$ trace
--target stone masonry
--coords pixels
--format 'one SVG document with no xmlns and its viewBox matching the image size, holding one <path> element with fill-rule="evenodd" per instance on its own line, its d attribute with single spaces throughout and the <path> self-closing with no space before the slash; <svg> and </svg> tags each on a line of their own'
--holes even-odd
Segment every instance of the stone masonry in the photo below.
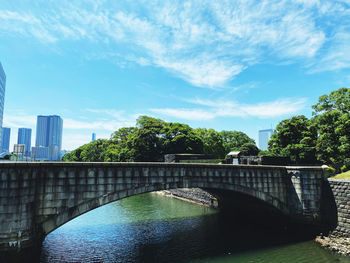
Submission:
<svg viewBox="0 0 350 263">
<path fill-rule="evenodd" d="M 239 192 L 261 200 L 285 214 L 298 220 L 313 224 L 321 223 L 321 202 L 322 186 L 325 181 L 323 168 L 319 167 L 294 167 L 272 166 L 200 164 L 158 163 L 63 163 L 58 162 L 50 163 L 21 163 L 5 162 L 0 164 L 0 254 L 10 251 L 15 251 L 19 252 L 25 248 L 39 246 L 45 235 L 72 219 L 95 208 L 126 197 L 147 192 L 180 188 L 201 188 Z M 349 221 L 340 211 L 339 215 L 342 221 L 341 227 L 349 226 Z M 342 209 L 348 207 L 346 203 Z"/>
<path fill-rule="evenodd" d="M 335 230 L 334 230 L 332 234 L 341 236 L 350 237 L 350 180 L 342 180 L 328 179 L 330 187 L 331 187 L 337 209 L 337 226 Z"/>
</svg>

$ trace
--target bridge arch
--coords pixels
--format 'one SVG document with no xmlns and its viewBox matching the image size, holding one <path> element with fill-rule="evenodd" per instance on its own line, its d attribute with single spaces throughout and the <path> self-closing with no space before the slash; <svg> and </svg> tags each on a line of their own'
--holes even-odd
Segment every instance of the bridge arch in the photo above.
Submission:
<svg viewBox="0 0 350 263">
<path fill-rule="evenodd" d="M 158 163 L 56 163 L 0 163 L 0 250 L 18 250 L 32 246 L 45 235 L 71 219 L 100 206 L 129 196 L 154 191 L 181 188 L 202 188 L 232 191 L 245 194 L 268 203 L 286 215 L 296 216 L 311 223 L 318 223 L 320 214 L 320 204 L 322 183 L 324 179 L 321 167 L 292 167 L 270 166 L 234 165 Z"/>
<path fill-rule="evenodd" d="M 129 197 L 140 194 L 164 190 L 171 190 L 173 188 L 166 184 L 155 184 L 135 188 L 131 188 L 116 192 L 104 194 L 93 199 L 87 200 L 73 207 L 67 208 L 56 215 L 52 216 L 41 223 L 40 222 L 44 235 L 47 235 L 64 224 L 83 214 L 110 203 Z M 267 193 L 254 189 L 238 185 L 230 185 L 222 183 L 217 183 L 214 189 L 207 181 L 199 184 L 201 188 L 209 189 L 213 189 L 217 191 L 224 190 L 235 192 L 248 195 L 268 204 L 276 209 L 283 214 L 289 215 L 288 207 L 280 200 Z M 198 188 L 198 185 L 192 185 L 188 188 Z"/>
</svg>

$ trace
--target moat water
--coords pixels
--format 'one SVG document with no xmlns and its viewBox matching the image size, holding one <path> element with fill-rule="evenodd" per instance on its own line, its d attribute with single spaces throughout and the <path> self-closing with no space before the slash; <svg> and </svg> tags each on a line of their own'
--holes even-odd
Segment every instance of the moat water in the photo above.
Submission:
<svg viewBox="0 0 350 263">
<path fill-rule="evenodd" d="M 350 258 L 336 255 L 322 248 L 314 242 L 309 240 L 303 241 L 288 234 L 275 233 L 268 230 L 250 225 L 234 224 L 218 211 L 153 193 L 150 193 L 127 198 L 101 207 L 83 215 L 67 223 L 48 235 L 43 244 L 41 259 L 41 263 L 70 262 L 104 262 L 112 263 L 119 262 L 123 263 L 132 262 L 189 262 L 200 263 L 257 262 L 261 263 L 290 262 L 350 262 Z"/>
</svg>

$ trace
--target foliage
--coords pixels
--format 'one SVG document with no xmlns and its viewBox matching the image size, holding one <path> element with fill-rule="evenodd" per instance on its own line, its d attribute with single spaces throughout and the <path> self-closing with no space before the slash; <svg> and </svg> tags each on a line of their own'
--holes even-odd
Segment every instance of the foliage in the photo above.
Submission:
<svg viewBox="0 0 350 263">
<path fill-rule="evenodd" d="M 314 118 L 319 136 L 317 140 L 316 152 L 317 158 L 323 162 L 330 164 L 337 168 L 339 171 L 340 167 L 344 171 L 350 169 L 350 166 L 347 160 L 350 156 L 350 89 L 342 88 L 335 91 L 333 91 L 328 95 L 324 95 L 320 97 L 318 103 L 312 106 L 314 110 Z"/>
<path fill-rule="evenodd" d="M 341 113 L 346 113 L 350 112 L 350 89 L 348 88 L 340 88 L 339 90 L 333 91 L 328 95 L 323 95 L 319 97 L 318 103 L 312 106 L 314 110 L 313 114 L 316 115 L 321 114 L 324 112 L 329 112 L 335 110 L 340 112 Z"/>
<path fill-rule="evenodd" d="M 216 159 L 224 158 L 227 153 L 225 150 L 223 143 L 223 139 L 220 133 L 212 129 L 198 128 L 194 130 L 196 134 L 200 137 L 203 142 L 203 153 L 205 154 L 209 154 L 213 155 Z"/>
<path fill-rule="evenodd" d="M 338 174 L 333 177 L 330 178 L 332 179 L 338 179 L 349 180 L 350 178 L 350 171 L 349 171 L 342 173 Z"/>
<path fill-rule="evenodd" d="M 340 170 L 345 171 L 350 169 L 350 89 L 346 88 L 342 88 L 333 91 L 328 95 L 323 95 L 319 97 L 318 103 L 312 106 L 313 110 L 313 118 L 309 120 L 304 116 L 296 116 L 286 120 L 281 121 L 276 128 L 276 133 L 272 135 L 269 144 L 269 150 L 274 154 L 278 156 L 288 156 L 296 163 L 307 163 L 319 161 L 333 166 L 338 171 Z"/>
<path fill-rule="evenodd" d="M 277 126 L 275 132 L 272 136 L 268 144 L 270 152 L 277 156 L 290 157 L 293 162 L 298 164 L 303 163 L 311 163 L 316 161 L 315 154 L 316 149 L 317 131 L 312 121 L 308 120 L 304 115 L 300 115 L 281 121 Z"/>
<path fill-rule="evenodd" d="M 266 151 L 264 150 L 260 150 L 258 154 L 258 156 L 275 156 L 273 153 L 267 150 Z"/>
<path fill-rule="evenodd" d="M 239 131 L 221 131 L 220 133 L 222 137 L 223 141 L 223 144 L 225 151 L 226 154 L 230 152 L 231 151 L 239 150 L 240 147 L 246 143 L 250 143 L 255 144 L 255 141 L 249 137 L 244 133 Z"/>
<path fill-rule="evenodd" d="M 251 143 L 246 143 L 242 145 L 239 149 L 239 150 L 241 153 L 241 155 L 246 156 L 257 156 L 259 152 L 259 149 L 255 144 Z"/>
<path fill-rule="evenodd" d="M 73 151 L 63 156 L 63 161 L 77 161 L 90 162 L 94 161 L 99 162 L 103 162 L 105 158 L 105 148 L 108 146 L 109 140 L 103 139 L 99 139 L 97 140 L 92 142 L 84 145 Z"/>
<path fill-rule="evenodd" d="M 224 158 L 227 153 L 227 147 L 239 147 L 248 142 L 255 142 L 245 134 L 237 131 L 232 132 L 228 131 L 218 132 L 212 129 L 193 129 L 188 125 L 180 123 L 168 123 L 162 120 L 147 116 L 140 116 L 137 120 L 136 127 L 123 127 L 114 132 L 109 140 L 98 140 L 84 145 L 65 155 L 61 160 L 68 161 L 103 161 L 107 162 L 162 161 L 164 154 L 173 153 L 199 153 L 212 154 L 215 158 L 220 159 Z"/>
<path fill-rule="evenodd" d="M 164 135 L 163 139 L 164 149 L 165 153 L 203 153 L 203 142 L 202 140 L 191 127 L 185 124 L 177 123 L 170 123 L 163 128 L 162 132 Z"/>
</svg>

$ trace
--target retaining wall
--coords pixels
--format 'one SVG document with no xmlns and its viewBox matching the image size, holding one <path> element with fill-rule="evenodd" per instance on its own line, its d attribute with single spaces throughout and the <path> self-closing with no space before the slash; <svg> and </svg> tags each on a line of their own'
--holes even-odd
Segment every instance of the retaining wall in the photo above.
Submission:
<svg viewBox="0 0 350 263">
<path fill-rule="evenodd" d="M 333 193 L 334 199 L 337 209 L 337 228 L 331 233 L 334 235 L 350 237 L 350 180 L 342 180 L 328 179 L 330 187 Z"/>
</svg>

